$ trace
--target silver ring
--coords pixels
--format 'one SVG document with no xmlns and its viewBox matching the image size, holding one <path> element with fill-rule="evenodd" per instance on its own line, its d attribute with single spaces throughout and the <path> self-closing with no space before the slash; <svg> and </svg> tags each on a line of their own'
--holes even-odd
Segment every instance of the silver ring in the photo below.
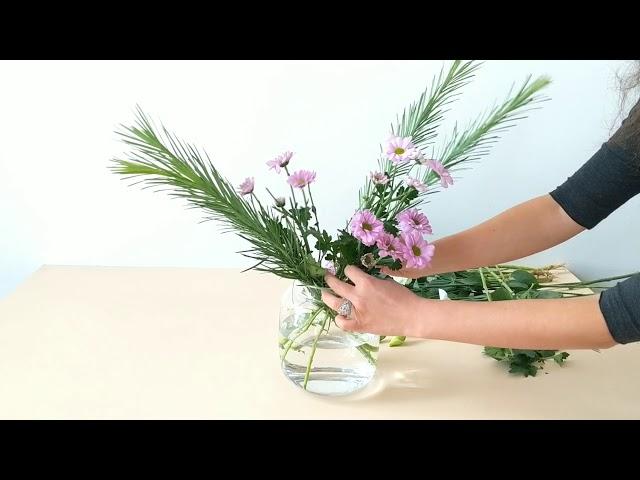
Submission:
<svg viewBox="0 0 640 480">
<path fill-rule="evenodd" d="M 352 308 L 352 304 L 349 300 L 345 299 L 343 299 L 343 300 L 337 311 L 339 315 L 343 316 L 347 318 L 351 315 Z"/>
</svg>

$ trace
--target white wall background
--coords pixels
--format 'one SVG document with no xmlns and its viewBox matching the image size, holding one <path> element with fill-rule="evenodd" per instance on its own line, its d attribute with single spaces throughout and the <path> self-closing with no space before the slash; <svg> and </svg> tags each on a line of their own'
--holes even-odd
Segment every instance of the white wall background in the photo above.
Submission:
<svg viewBox="0 0 640 480">
<path fill-rule="evenodd" d="M 113 132 L 119 123 L 131 123 L 136 103 L 183 138 L 205 148 L 222 171 L 235 183 L 252 174 L 261 188 L 265 183 L 286 194 L 282 179 L 267 171 L 264 162 L 286 149 L 296 151 L 295 166 L 318 170 L 318 182 L 314 191 L 324 227 L 341 227 L 356 205 L 357 191 L 365 174 L 374 167 L 379 143 L 386 138 L 391 120 L 410 102 L 414 100 L 443 63 L 436 61 L 0 61 L 0 298 L 42 264 L 146 265 L 214 267 L 248 265 L 236 252 L 243 247 L 233 235 L 220 235 L 215 223 L 198 224 L 200 214 L 163 195 L 130 187 L 107 170 L 108 160 L 124 151 Z M 624 63 L 609 61 L 488 61 L 448 117 L 449 126 L 455 120 L 466 122 L 497 99 L 502 99 L 513 82 L 520 83 L 527 74 L 549 74 L 554 82 L 546 93 L 553 99 L 507 134 L 484 161 L 458 177 L 454 187 L 435 196 L 426 209 L 437 238 L 475 224 L 515 204 L 553 189 L 592 155 L 609 134 L 617 111 L 614 74 Z M 593 230 L 529 260 L 531 264 L 563 262 L 584 278 L 638 270 L 640 225 L 637 221 L 640 198 L 635 198 Z"/>
</svg>

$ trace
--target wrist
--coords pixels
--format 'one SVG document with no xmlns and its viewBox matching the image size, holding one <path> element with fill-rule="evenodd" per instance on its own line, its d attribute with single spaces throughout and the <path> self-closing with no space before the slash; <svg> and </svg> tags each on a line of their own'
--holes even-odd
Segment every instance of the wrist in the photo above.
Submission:
<svg viewBox="0 0 640 480">
<path fill-rule="evenodd" d="M 415 295 L 414 301 L 408 303 L 408 321 L 405 335 L 416 338 L 437 338 L 437 332 L 438 332 L 444 316 L 442 312 L 444 304 L 449 303 L 444 301 L 427 299 Z"/>
</svg>

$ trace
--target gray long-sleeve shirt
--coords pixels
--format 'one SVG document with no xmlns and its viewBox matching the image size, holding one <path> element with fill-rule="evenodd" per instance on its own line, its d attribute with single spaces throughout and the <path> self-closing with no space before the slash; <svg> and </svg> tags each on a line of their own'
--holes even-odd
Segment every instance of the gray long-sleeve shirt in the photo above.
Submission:
<svg viewBox="0 0 640 480">
<path fill-rule="evenodd" d="M 585 164 L 562 184 L 549 194 L 575 222 L 587 229 L 592 229 L 614 211 L 640 192 L 640 100 L 632 109 L 620 127 Z M 640 274 L 632 277 L 603 292 L 600 297 L 600 308 L 613 338 L 618 343 L 626 343 L 640 341 Z M 635 262 L 637 270 L 640 262 Z M 635 252 L 639 257 L 640 252 Z"/>
</svg>

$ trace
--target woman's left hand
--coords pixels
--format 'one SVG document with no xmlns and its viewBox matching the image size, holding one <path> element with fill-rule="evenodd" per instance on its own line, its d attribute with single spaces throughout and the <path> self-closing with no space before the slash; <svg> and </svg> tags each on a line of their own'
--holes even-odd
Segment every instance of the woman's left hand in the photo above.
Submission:
<svg viewBox="0 0 640 480">
<path fill-rule="evenodd" d="M 416 329 L 416 324 L 419 320 L 419 308 L 424 300 L 390 278 L 383 280 L 374 277 L 353 266 L 347 266 L 344 273 L 355 285 L 344 282 L 329 273 L 324 277 L 328 285 L 339 297 L 326 291 L 322 292 L 322 300 L 333 310 L 337 311 L 345 298 L 353 304 L 349 318 L 339 315 L 335 319 L 338 326 L 344 330 L 390 336 L 412 336 Z"/>
</svg>

